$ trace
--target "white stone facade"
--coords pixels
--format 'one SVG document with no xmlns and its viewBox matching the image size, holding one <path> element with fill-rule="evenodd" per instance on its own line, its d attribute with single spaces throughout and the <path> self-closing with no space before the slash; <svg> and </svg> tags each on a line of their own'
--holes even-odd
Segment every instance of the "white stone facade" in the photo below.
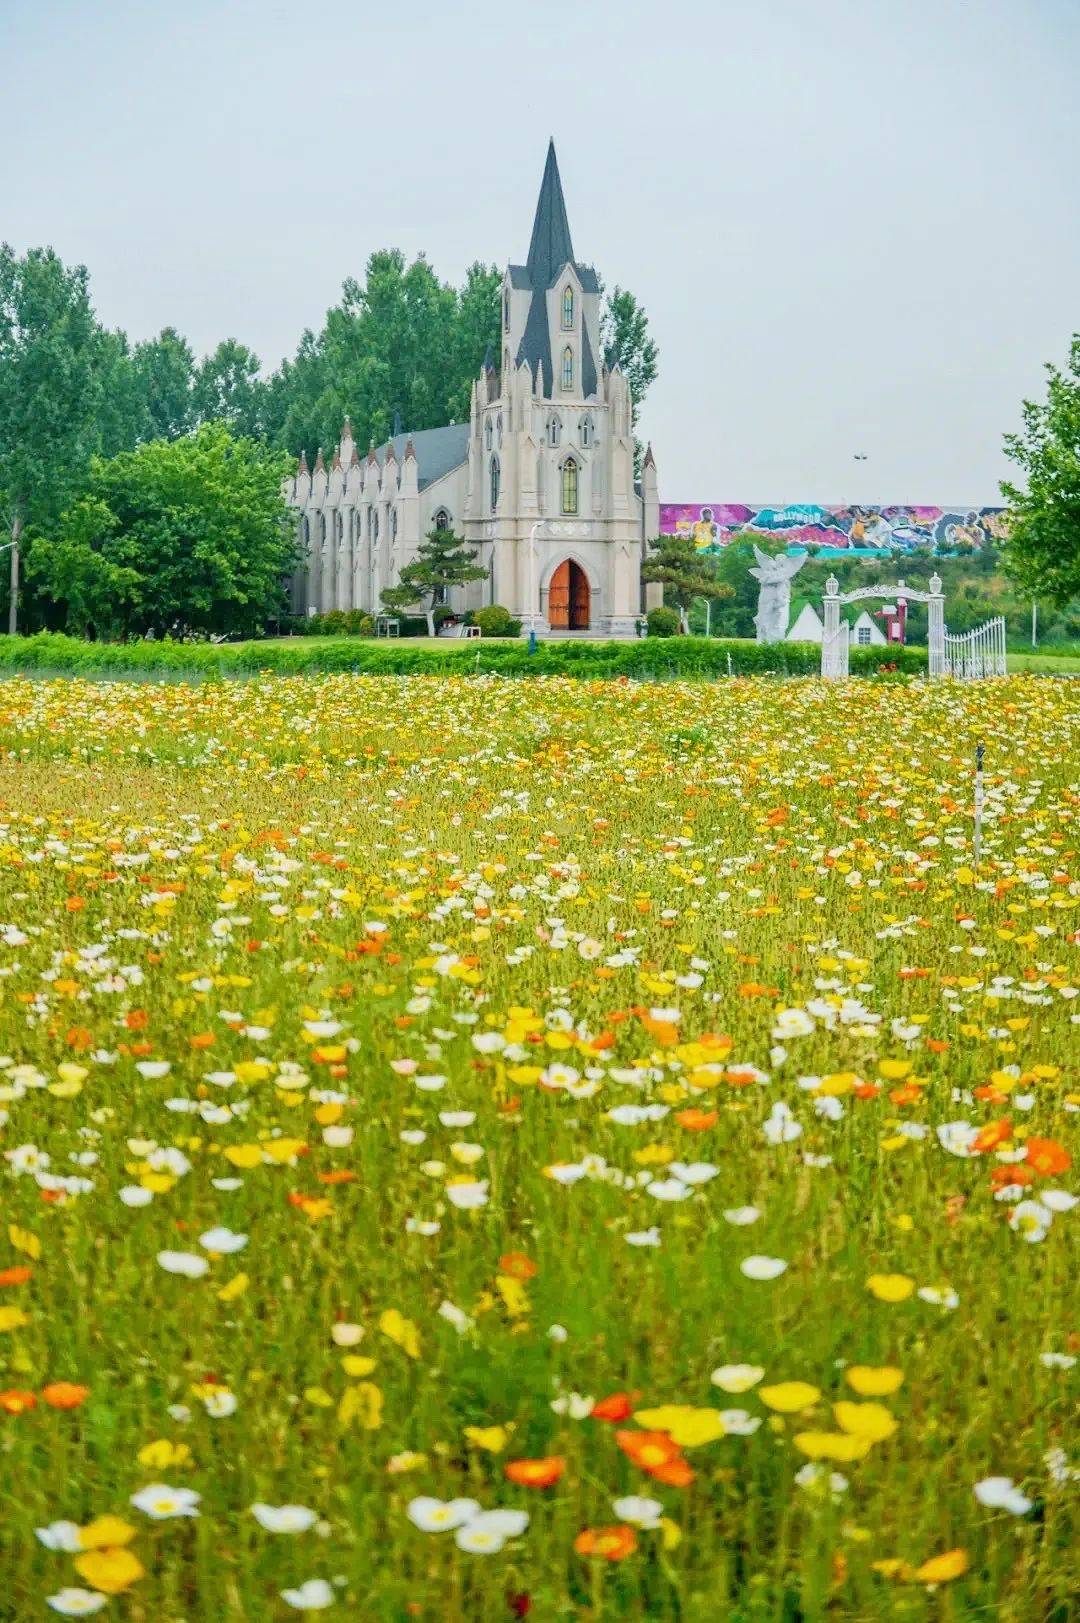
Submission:
<svg viewBox="0 0 1080 1623">
<path fill-rule="evenodd" d="M 294 614 L 358 609 L 378 614 L 383 589 L 394 584 L 432 527 L 448 527 L 472 547 L 487 577 L 452 590 L 448 607 L 458 613 L 499 602 L 539 634 L 576 631 L 598 636 L 632 636 L 642 612 L 660 601 L 660 588 L 642 586 L 641 567 L 646 545 L 660 534 L 657 474 L 651 448 L 635 483 L 632 405 L 628 383 L 619 366 L 596 366 L 600 345 L 600 289 L 594 270 L 574 261 L 553 147 L 541 189 L 528 265 L 508 267 L 503 284 L 501 365 L 489 358 L 473 387 L 469 422 L 395 437 L 360 459 L 347 419 L 329 471 L 320 452 L 312 472 L 303 459 L 285 494 L 295 512 L 305 562 L 292 583 Z"/>
</svg>

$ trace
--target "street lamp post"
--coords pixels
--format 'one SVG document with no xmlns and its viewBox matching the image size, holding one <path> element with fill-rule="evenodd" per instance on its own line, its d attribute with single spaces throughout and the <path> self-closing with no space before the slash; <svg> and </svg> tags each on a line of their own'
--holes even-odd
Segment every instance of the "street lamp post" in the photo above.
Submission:
<svg viewBox="0 0 1080 1623">
<path fill-rule="evenodd" d="M 529 575 L 529 600 L 525 627 L 532 639 L 535 635 L 538 616 L 537 607 L 536 574 L 536 561 L 535 544 L 538 533 L 543 528 L 546 521 L 542 520 L 533 524 L 530 529 L 528 543 Z"/>
</svg>

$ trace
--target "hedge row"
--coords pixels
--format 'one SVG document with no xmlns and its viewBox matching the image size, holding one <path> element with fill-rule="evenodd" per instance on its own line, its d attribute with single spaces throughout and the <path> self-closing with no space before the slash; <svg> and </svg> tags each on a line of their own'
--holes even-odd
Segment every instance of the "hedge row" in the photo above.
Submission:
<svg viewBox="0 0 1080 1623">
<path fill-rule="evenodd" d="M 265 672 L 288 674 L 352 671 L 379 674 L 488 672 L 507 676 L 561 674 L 585 678 L 622 676 L 657 679 L 686 677 L 708 679 L 755 674 L 786 676 L 818 674 L 821 648 L 813 644 L 758 645 L 748 641 L 689 637 L 622 642 L 546 641 L 531 656 L 525 642 L 477 642 L 415 646 L 347 637 L 324 643 L 301 638 L 236 644 L 176 643 L 165 641 L 108 644 L 85 642 L 53 632 L 27 637 L 0 636 L 0 672 L 122 677 L 164 677 L 214 679 Z M 878 649 L 851 649 L 852 674 L 926 673 L 926 650 L 908 648 L 889 651 L 887 662 Z"/>
</svg>

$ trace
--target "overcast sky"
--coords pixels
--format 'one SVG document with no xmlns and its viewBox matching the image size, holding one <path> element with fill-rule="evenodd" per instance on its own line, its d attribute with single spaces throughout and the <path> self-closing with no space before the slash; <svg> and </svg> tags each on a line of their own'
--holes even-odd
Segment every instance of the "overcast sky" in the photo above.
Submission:
<svg viewBox="0 0 1080 1623">
<path fill-rule="evenodd" d="M 1080 323 L 1080 3 L 1076 0 L 594 0 L 520 3 L 234 0 L 0 0 L 0 233 L 18 248 L 51 243 L 66 261 L 86 263 L 99 316 L 138 339 L 175 324 L 200 353 L 235 335 L 274 367 L 379 246 L 426 253 L 441 277 L 459 281 L 468 262 L 524 259 L 549 134 L 555 135 L 576 253 L 643 301 L 661 354 L 640 428 L 655 444 L 663 500 L 993 503 L 1004 471 L 1000 439 Z"/>
</svg>

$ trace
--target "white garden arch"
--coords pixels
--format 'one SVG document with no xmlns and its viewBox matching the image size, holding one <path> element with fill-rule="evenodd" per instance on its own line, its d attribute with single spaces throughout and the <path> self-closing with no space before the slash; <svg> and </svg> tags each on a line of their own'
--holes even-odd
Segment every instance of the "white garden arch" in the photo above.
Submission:
<svg viewBox="0 0 1080 1623">
<path fill-rule="evenodd" d="M 929 591 L 908 587 L 902 579 L 892 585 L 882 584 L 862 587 L 840 595 L 838 579 L 833 574 L 827 579 L 823 601 L 823 628 L 821 675 L 829 680 L 848 676 L 850 628 L 847 621 L 841 621 L 841 606 L 868 599 L 891 599 L 926 603 L 928 607 L 928 675 L 933 678 L 951 675 L 967 679 L 1006 674 L 1005 620 L 1001 616 L 965 634 L 949 635 L 944 622 L 944 598 L 941 577 L 935 573 L 928 582 Z"/>
</svg>

